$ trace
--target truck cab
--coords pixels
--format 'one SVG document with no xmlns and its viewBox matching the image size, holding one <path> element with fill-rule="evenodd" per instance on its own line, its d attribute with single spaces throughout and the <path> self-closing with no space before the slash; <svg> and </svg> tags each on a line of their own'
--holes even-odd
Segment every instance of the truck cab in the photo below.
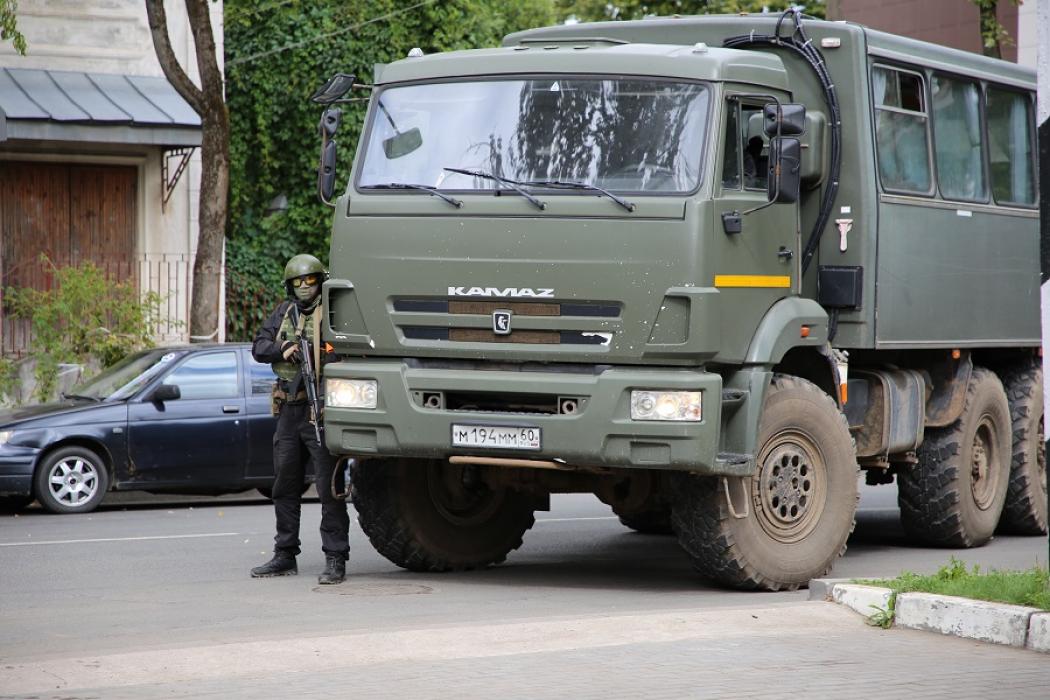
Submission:
<svg viewBox="0 0 1050 700">
<path fill-rule="evenodd" d="M 674 531 L 701 573 L 730 586 L 771 589 L 794 588 L 829 570 L 852 529 L 860 466 L 880 480 L 921 473 L 927 430 L 948 430 L 977 410 L 996 417 L 960 431 L 988 463 L 957 489 L 974 492 L 974 521 L 941 536 L 979 543 L 998 523 L 1011 473 L 1010 408 L 1002 385 L 1013 372 L 1029 371 L 1038 341 L 1035 202 L 996 201 L 987 184 L 959 203 L 933 180 L 935 149 L 916 150 L 937 120 L 931 86 L 960 76 L 918 71 L 917 85 L 897 62 L 901 41 L 844 24 L 803 21 L 789 14 L 783 24 L 819 43 L 832 58 L 785 50 L 778 18 L 706 17 L 552 27 L 508 36 L 499 48 L 410 57 L 376 70 L 366 126 L 345 191 L 335 200 L 325 336 L 342 359 L 325 367 L 327 444 L 334 453 L 355 457 L 355 506 L 375 548 L 402 567 L 429 570 L 473 568 L 503 561 L 555 492 L 592 491 L 636 530 Z M 1024 74 L 990 86 L 983 58 L 970 68 L 966 84 L 1023 96 Z M 986 182 L 996 173 L 987 144 L 973 157 Z M 953 317 L 959 299 L 969 301 L 980 323 Z M 929 250 L 944 235 L 973 247 Z M 947 268 L 964 261 L 974 269 L 964 280 Z M 975 390 L 991 408 L 967 408 Z M 916 225 L 926 229 L 930 240 L 916 241 Z"/>
</svg>

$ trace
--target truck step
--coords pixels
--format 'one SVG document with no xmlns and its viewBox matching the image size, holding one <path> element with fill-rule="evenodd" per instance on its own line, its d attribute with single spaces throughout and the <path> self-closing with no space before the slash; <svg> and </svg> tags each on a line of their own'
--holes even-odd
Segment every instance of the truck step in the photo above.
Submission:
<svg viewBox="0 0 1050 700">
<path fill-rule="evenodd" d="M 743 406 L 749 395 L 749 391 L 738 389 L 722 389 L 722 410 L 723 418 L 732 414 L 742 406 Z"/>
<path fill-rule="evenodd" d="M 719 452 L 716 457 L 715 463 L 719 473 L 729 476 L 745 476 L 750 475 L 754 459 L 754 455 L 741 453 Z"/>
</svg>

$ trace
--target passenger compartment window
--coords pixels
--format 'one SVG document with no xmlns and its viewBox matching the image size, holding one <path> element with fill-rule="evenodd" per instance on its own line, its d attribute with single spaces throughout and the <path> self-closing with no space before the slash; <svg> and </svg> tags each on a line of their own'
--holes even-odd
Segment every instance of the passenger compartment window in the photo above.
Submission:
<svg viewBox="0 0 1050 700">
<path fill-rule="evenodd" d="M 192 357 L 172 372 L 164 379 L 163 383 L 178 386 L 183 400 L 194 399 L 215 399 L 236 398 L 240 396 L 238 385 L 237 360 L 234 352 L 218 352 L 199 355 Z"/>
<path fill-rule="evenodd" d="M 912 193 L 929 194 L 931 190 L 930 153 L 928 131 L 928 118 L 921 75 L 875 65 L 872 70 L 872 85 L 875 110 L 877 153 L 881 181 L 885 189 Z"/>
<path fill-rule="evenodd" d="M 946 199 L 977 201 L 987 201 L 987 190 L 984 172 L 983 143 L 983 131 L 981 121 L 980 89 L 977 83 L 934 74 L 931 84 L 933 126 L 938 185 L 942 196 Z"/>
<path fill-rule="evenodd" d="M 753 189 L 766 190 L 768 175 L 768 140 L 764 132 L 763 110 L 761 106 L 741 104 L 734 100 L 730 100 L 727 105 L 727 125 L 724 154 L 722 184 L 725 189 Z"/>
<path fill-rule="evenodd" d="M 741 189 L 741 166 L 739 152 L 739 104 L 734 100 L 729 100 L 726 105 L 726 129 L 723 162 L 722 187 L 728 189 Z"/>
<path fill-rule="evenodd" d="M 1032 144 L 1033 122 L 1031 100 L 1022 93 L 989 86 L 987 93 L 987 112 L 992 191 L 996 202 L 1032 206 L 1036 201 Z"/>
</svg>

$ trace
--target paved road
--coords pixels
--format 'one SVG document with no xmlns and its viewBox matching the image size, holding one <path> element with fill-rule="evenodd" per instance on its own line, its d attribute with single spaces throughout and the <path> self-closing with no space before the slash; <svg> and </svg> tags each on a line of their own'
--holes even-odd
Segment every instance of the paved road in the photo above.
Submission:
<svg viewBox="0 0 1050 700">
<path fill-rule="evenodd" d="M 865 626 L 859 616 L 830 604 L 806 602 L 804 593 L 750 594 L 716 590 L 696 577 L 672 539 L 628 532 L 591 496 L 558 496 L 505 566 L 471 574 L 418 575 L 400 571 L 373 552 L 356 526 L 352 532 L 351 582 L 321 589 L 314 580 L 323 563 L 315 528 L 320 508 L 306 506 L 301 576 L 261 581 L 247 579 L 247 568 L 266 559 L 272 542 L 272 510 L 259 500 L 196 501 L 191 506 L 115 504 L 88 516 L 53 517 L 32 509 L 20 517 L 0 516 L 0 697 L 274 697 L 288 695 L 288 683 L 303 697 L 326 697 L 334 688 L 372 698 L 398 693 L 407 697 L 613 697 L 772 697 L 798 691 L 810 697 L 1002 697 L 1044 697 L 1050 684 L 1050 664 L 1044 655 L 902 630 L 881 631 Z M 899 531 L 891 488 L 866 491 L 857 530 L 835 576 L 872 576 L 937 569 L 952 552 L 908 547 Z M 984 549 L 953 553 L 983 566 L 1024 567 L 1047 560 L 1044 538 L 1000 538 Z"/>
</svg>

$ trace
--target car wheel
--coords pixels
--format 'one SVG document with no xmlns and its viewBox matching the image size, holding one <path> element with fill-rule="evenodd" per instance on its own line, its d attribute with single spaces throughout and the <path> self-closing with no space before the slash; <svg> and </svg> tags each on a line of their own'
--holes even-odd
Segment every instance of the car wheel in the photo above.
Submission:
<svg viewBox="0 0 1050 700">
<path fill-rule="evenodd" d="M 100 504 L 108 488 L 109 476 L 102 459 L 92 450 L 77 445 L 56 450 L 45 456 L 37 469 L 34 480 L 36 498 L 46 510 L 58 514 L 91 512 Z"/>
</svg>

